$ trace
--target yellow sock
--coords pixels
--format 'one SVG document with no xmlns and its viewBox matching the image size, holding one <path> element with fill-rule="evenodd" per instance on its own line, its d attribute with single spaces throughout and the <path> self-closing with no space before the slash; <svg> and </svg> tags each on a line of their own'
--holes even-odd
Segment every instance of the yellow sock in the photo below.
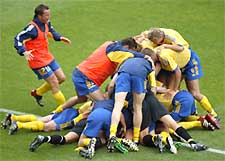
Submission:
<svg viewBox="0 0 225 161">
<path fill-rule="evenodd" d="M 84 103 L 82 106 L 78 107 L 79 112 L 82 113 L 88 110 L 86 109 L 89 109 L 90 105 L 91 107 L 92 101 L 87 101 L 89 102 Z"/>
<path fill-rule="evenodd" d="M 64 102 L 65 104 L 65 100 L 66 101 L 64 96 L 62 92 L 60 91 L 56 92 L 58 93 L 53 94 L 54 99 L 56 100 L 57 104 L 62 105 Z"/>
<path fill-rule="evenodd" d="M 74 150 L 79 152 L 82 148 L 83 149 L 85 148 L 80 146 L 74 149 Z"/>
<path fill-rule="evenodd" d="M 32 115 L 22 115 L 16 116 L 18 115 L 12 115 L 11 118 L 12 121 L 17 120 L 15 121 L 25 122 L 36 121 L 37 120 L 36 116 Z"/>
<path fill-rule="evenodd" d="M 209 101 L 206 96 L 202 96 L 204 97 L 200 100 L 200 104 L 203 108 L 204 109 L 209 113 L 211 113 L 215 118 L 217 115 L 217 114 L 213 109 Z"/>
<path fill-rule="evenodd" d="M 83 116 L 84 115 L 80 114 L 72 121 L 74 121 L 74 125 L 75 124 L 80 121 L 83 117 Z"/>
<path fill-rule="evenodd" d="M 163 132 L 160 133 L 160 134 L 162 137 L 162 141 L 165 145 L 166 143 L 167 145 L 166 138 L 170 136 L 168 132 L 163 131 Z"/>
<path fill-rule="evenodd" d="M 134 142 L 138 142 L 139 141 L 140 133 L 140 128 L 138 128 L 134 127 L 133 132 L 133 140 Z"/>
<path fill-rule="evenodd" d="M 196 127 L 202 127 L 201 122 L 199 121 L 191 121 L 189 122 L 179 122 L 178 124 L 182 126 L 183 128 L 188 130 L 189 129 Z"/>
<path fill-rule="evenodd" d="M 46 82 L 43 84 L 38 88 L 36 90 L 37 95 L 43 96 L 42 95 L 50 90 L 51 90 L 51 86 Z"/>
<path fill-rule="evenodd" d="M 83 145 L 86 146 L 89 144 L 91 139 L 89 138 L 85 138 L 83 141 Z"/>
<path fill-rule="evenodd" d="M 117 125 L 113 124 L 110 126 L 110 139 L 112 136 L 116 136 L 117 129 Z"/>
<path fill-rule="evenodd" d="M 18 128 L 21 129 L 21 128 L 24 129 L 30 129 L 36 131 L 42 131 L 44 128 L 44 123 L 41 121 L 31 121 L 33 122 L 28 122 L 24 123 L 18 122 L 17 123 Z"/>
<path fill-rule="evenodd" d="M 197 121 L 199 118 L 199 116 L 191 115 L 187 117 L 186 116 L 185 121 Z"/>
</svg>

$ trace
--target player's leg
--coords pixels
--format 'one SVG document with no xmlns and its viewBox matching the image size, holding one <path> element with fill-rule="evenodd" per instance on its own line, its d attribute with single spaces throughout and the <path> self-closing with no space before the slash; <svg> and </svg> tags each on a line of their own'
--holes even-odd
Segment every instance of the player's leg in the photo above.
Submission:
<svg viewBox="0 0 225 161">
<path fill-rule="evenodd" d="M 139 142 L 140 130 L 142 119 L 142 103 L 144 99 L 145 95 L 145 93 L 137 94 L 139 93 L 133 92 L 133 105 L 134 109 L 133 122 L 133 141 L 138 143 Z"/>
<path fill-rule="evenodd" d="M 206 150 L 207 148 L 208 147 L 203 144 L 197 143 L 196 143 L 186 130 L 181 126 L 177 124 L 177 123 L 170 115 L 166 115 L 162 117 L 161 116 L 160 121 L 161 121 L 170 128 L 174 130 L 174 134 L 182 140 L 184 140 L 190 144 L 193 150 L 198 151 L 202 150 Z"/>
</svg>

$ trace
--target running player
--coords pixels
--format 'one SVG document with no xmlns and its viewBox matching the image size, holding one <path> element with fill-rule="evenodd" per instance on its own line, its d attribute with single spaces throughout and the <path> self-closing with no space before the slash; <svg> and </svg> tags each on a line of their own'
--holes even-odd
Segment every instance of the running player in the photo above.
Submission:
<svg viewBox="0 0 225 161">
<path fill-rule="evenodd" d="M 16 35 L 14 41 L 14 46 L 20 56 L 24 56 L 33 72 L 37 75 L 38 79 L 44 79 L 46 82 L 37 89 L 31 91 L 31 95 L 35 98 L 39 106 L 44 106 L 42 99 L 42 95 L 50 90 L 51 90 L 54 98 L 58 105 L 62 104 L 66 101 L 63 94 L 59 88 L 59 84 L 65 81 L 66 78 L 62 70 L 57 62 L 53 56 L 48 49 L 48 37 L 54 38 L 54 40 L 58 41 L 62 41 L 68 44 L 71 44 L 71 41 L 69 39 L 62 36 L 59 33 L 55 32 L 50 22 L 50 10 L 48 6 L 43 4 L 39 4 L 35 9 L 35 14 L 33 20 L 25 27 L 23 31 Z"/>
</svg>

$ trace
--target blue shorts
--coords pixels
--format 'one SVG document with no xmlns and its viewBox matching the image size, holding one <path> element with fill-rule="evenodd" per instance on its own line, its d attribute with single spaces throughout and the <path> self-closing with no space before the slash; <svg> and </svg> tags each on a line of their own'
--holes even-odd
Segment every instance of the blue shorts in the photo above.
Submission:
<svg viewBox="0 0 225 161">
<path fill-rule="evenodd" d="M 72 108 L 67 108 L 61 112 L 59 113 L 54 114 L 52 118 L 52 119 L 56 124 L 56 130 L 67 129 L 70 125 L 71 120 L 72 120 L 79 115 L 79 114 L 78 110 L 75 109 L 71 107 Z"/>
<path fill-rule="evenodd" d="M 102 129 L 105 133 L 106 137 L 109 137 L 110 131 L 111 118 L 112 112 L 106 109 L 102 108 L 96 108 L 88 117 L 86 126 L 83 132 L 83 134 L 87 136 L 88 137 L 99 137 L 99 134 Z"/>
<path fill-rule="evenodd" d="M 73 72 L 72 77 L 72 78 L 75 88 L 76 91 L 79 96 L 85 96 L 99 89 L 99 87 L 91 80 L 84 75 L 81 71 L 76 68 Z"/>
<path fill-rule="evenodd" d="M 51 63 L 43 67 L 39 68 L 32 69 L 37 76 L 39 80 L 41 79 L 45 79 L 47 78 L 55 72 L 53 71 L 55 71 L 60 68 L 60 67 L 56 60 L 53 60 Z"/>
<path fill-rule="evenodd" d="M 173 118 L 175 121 L 179 121 L 186 117 L 187 117 L 191 115 L 196 112 L 195 100 L 194 99 L 192 95 L 187 91 L 183 90 L 179 92 L 174 96 L 172 103 L 173 110 L 170 114 Z"/>
<path fill-rule="evenodd" d="M 200 60 L 197 54 L 190 48 L 189 49 L 191 53 L 191 57 L 190 60 L 187 65 L 183 68 L 182 69 L 182 75 L 184 75 L 187 79 L 188 80 L 195 80 L 201 78 L 203 75 L 202 66 L 201 68 Z"/>
<path fill-rule="evenodd" d="M 123 92 L 135 92 L 140 94 L 141 93 L 145 93 L 146 91 L 146 81 L 142 78 L 137 76 L 131 75 L 127 73 L 123 72 L 121 72 L 121 74 L 120 72 L 116 81 L 116 86 L 115 91 L 116 93 Z"/>
</svg>

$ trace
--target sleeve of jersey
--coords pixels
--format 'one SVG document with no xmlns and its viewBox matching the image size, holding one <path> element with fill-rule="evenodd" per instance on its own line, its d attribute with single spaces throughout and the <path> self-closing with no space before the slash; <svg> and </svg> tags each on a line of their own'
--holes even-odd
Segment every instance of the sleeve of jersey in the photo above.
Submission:
<svg viewBox="0 0 225 161">
<path fill-rule="evenodd" d="M 167 55 L 163 54 L 164 55 L 160 55 L 159 58 L 162 69 L 164 69 L 164 70 L 173 72 L 177 69 L 178 65 L 177 64 L 173 59 L 173 58 Z"/>
<path fill-rule="evenodd" d="M 23 52 L 27 51 L 26 50 L 25 45 L 24 47 L 25 42 L 31 40 L 29 39 L 33 39 L 37 37 L 37 32 L 36 28 L 32 25 L 27 26 L 23 31 L 22 31 L 15 36 L 14 41 L 14 47 L 17 51 L 19 55 L 23 56 Z"/>
<path fill-rule="evenodd" d="M 60 41 L 60 39 L 61 35 L 55 31 L 53 27 L 49 21 L 48 27 L 49 25 L 49 31 L 48 35 L 49 37 L 54 39 L 56 41 Z"/>
<path fill-rule="evenodd" d="M 124 61 L 129 58 L 135 57 L 139 57 L 144 58 L 144 54 L 138 52 L 127 50 L 128 51 L 124 50 L 124 51 L 119 50 L 117 51 L 113 51 L 108 53 L 107 55 L 109 59 L 113 62 L 119 63 L 120 64 Z"/>
<path fill-rule="evenodd" d="M 147 77 L 150 87 L 156 87 L 156 80 L 155 75 L 155 71 L 153 71 L 148 75 L 148 79 Z"/>
</svg>

